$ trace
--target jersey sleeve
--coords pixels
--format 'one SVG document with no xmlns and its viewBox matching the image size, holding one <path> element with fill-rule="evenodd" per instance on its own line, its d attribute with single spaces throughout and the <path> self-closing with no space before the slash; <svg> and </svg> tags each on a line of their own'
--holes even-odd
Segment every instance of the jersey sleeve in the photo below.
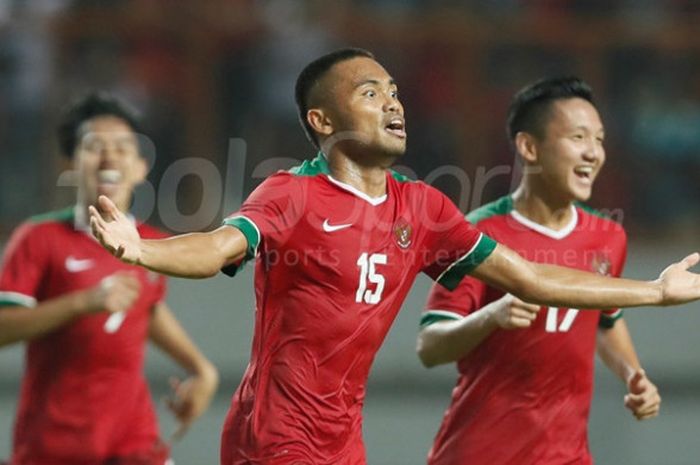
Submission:
<svg viewBox="0 0 700 465">
<path fill-rule="evenodd" d="M 459 284 L 455 290 L 451 291 L 440 285 L 434 284 L 431 289 L 423 312 L 421 316 L 420 326 L 424 327 L 438 321 L 449 320 L 458 320 L 470 314 L 479 309 L 484 305 L 487 286 L 481 281 L 467 275 Z"/>
<path fill-rule="evenodd" d="M 241 268 L 244 263 L 254 258 L 261 252 L 268 252 L 276 249 L 286 242 L 294 228 L 301 219 L 304 209 L 305 193 L 298 178 L 287 173 L 278 173 L 268 178 L 254 190 L 244 203 L 239 211 L 232 214 L 224 220 L 224 224 L 237 228 L 242 232 L 247 241 L 247 248 L 245 256 L 241 262 L 222 269 L 227 275 L 232 276 Z"/>
<path fill-rule="evenodd" d="M 427 186 L 426 193 L 420 220 L 427 231 L 423 256 L 425 260 L 423 271 L 439 284 L 449 290 L 455 289 L 465 275 L 469 274 L 491 254 L 497 245 L 495 241 L 475 228 L 446 196 L 432 187 Z"/>
<path fill-rule="evenodd" d="M 610 274 L 615 277 L 621 277 L 626 260 L 627 252 L 627 237 L 624 230 L 620 225 L 615 225 L 619 228 L 619 232 L 616 236 L 616 242 L 611 245 L 611 267 Z M 613 328 L 617 320 L 623 317 L 623 311 L 620 309 L 611 309 L 601 312 L 599 322 L 599 327 L 605 329 Z"/>
<path fill-rule="evenodd" d="M 35 307 L 44 275 L 48 268 L 49 260 L 47 238 L 41 235 L 34 224 L 26 223 L 14 231 L 7 245 L 0 270 L 0 306 L 11 306 L 18 305 L 28 307 Z"/>
</svg>

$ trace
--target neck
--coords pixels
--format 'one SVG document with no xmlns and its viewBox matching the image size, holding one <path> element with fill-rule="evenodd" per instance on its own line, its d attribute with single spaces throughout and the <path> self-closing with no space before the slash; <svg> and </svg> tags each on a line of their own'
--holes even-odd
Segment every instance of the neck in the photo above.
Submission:
<svg viewBox="0 0 700 465">
<path fill-rule="evenodd" d="M 524 180 L 512 195 L 515 210 L 527 218 L 541 225 L 554 230 L 558 230 L 567 226 L 571 220 L 572 216 L 572 208 L 573 202 L 554 195 L 547 195 L 546 189 L 539 189 L 535 188 L 529 183 Z"/>
<path fill-rule="evenodd" d="M 391 166 L 391 162 L 379 163 L 362 163 L 355 159 L 339 151 L 333 151 L 327 156 L 329 169 L 332 177 L 337 180 L 353 187 L 371 197 L 379 197 L 386 194 L 386 170 Z"/>
</svg>

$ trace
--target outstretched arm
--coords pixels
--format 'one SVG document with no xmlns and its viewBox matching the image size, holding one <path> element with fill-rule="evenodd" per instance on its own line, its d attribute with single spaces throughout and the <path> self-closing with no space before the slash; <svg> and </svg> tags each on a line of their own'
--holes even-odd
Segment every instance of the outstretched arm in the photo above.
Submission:
<svg viewBox="0 0 700 465">
<path fill-rule="evenodd" d="M 149 329 L 149 337 L 152 342 L 189 373 L 188 379 L 180 380 L 174 377 L 171 381 L 173 394 L 168 400 L 168 406 L 181 424 L 174 436 L 176 439 L 186 432 L 190 425 L 195 420 L 207 409 L 217 388 L 219 376 L 215 367 L 199 350 L 166 304 L 160 303 L 154 309 Z"/>
<path fill-rule="evenodd" d="M 657 416 L 660 410 L 661 398 L 655 384 L 648 378 L 639 361 L 626 323 L 623 319 L 618 319 L 612 328 L 600 328 L 597 337 L 597 352 L 608 368 L 620 378 L 626 385 L 628 392 L 624 399 L 624 404 L 639 421 Z"/>
<path fill-rule="evenodd" d="M 105 249 L 124 262 L 136 264 L 157 272 L 179 277 L 192 278 L 204 278 L 213 276 L 222 268 L 243 259 L 247 246 L 247 239 L 238 229 L 228 226 L 223 226 L 211 232 L 186 234 L 159 240 L 147 240 L 141 239 L 134 224 L 105 196 L 100 196 L 98 200 L 100 211 L 93 206 L 89 207 L 92 232 Z"/>
<path fill-rule="evenodd" d="M 527 261 L 511 249 L 499 244 L 487 259 L 473 270 L 472 275 L 491 285 L 504 290 L 526 301 L 543 305 L 580 308 L 604 308 L 629 307 L 649 305 L 673 305 L 700 299 L 700 275 L 686 271 L 691 267 L 696 265 L 700 260 L 700 255 L 695 253 L 666 268 L 655 281 L 640 281 L 608 277 L 554 265 L 540 264 Z"/>
</svg>

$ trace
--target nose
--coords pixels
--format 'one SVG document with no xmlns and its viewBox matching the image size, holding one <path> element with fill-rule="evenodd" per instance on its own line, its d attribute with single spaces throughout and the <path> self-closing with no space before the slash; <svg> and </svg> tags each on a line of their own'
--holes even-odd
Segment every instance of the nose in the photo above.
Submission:
<svg viewBox="0 0 700 465">
<path fill-rule="evenodd" d="M 384 105 L 384 111 L 392 113 L 399 113 L 402 107 L 401 104 L 396 96 L 389 93 L 386 97 Z"/>
<path fill-rule="evenodd" d="M 601 159 L 604 155 L 604 149 L 601 143 L 595 138 L 591 138 L 585 149 L 583 153 L 583 159 L 588 162 L 592 162 Z"/>
<path fill-rule="evenodd" d="M 107 142 L 103 144 L 100 150 L 100 165 L 103 167 L 109 167 L 114 166 L 117 160 L 117 150 L 114 143 Z"/>
</svg>

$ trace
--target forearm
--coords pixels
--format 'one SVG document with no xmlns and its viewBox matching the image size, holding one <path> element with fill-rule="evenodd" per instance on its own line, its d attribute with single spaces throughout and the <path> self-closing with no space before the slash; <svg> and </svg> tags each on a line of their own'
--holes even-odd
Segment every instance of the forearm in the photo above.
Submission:
<svg viewBox="0 0 700 465">
<path fill-rule="evenodd" d="M 64 295 L 41 303 L 34 308 L 20 307 L 6 307 L 0 308 L 0 346 L 33 339 L 51 332 L 72 321 L 77 317 L 86 313 L 90 310 L 89 305 L 90 299 L 87 290 Z"/>
<path fill-rule="evenodd" d="M 565 306 L 582 309 L 589 308 L 601 309 L 621 307 L 628 307 L 660 304 L 662 292 L 660 285 L 652 281 L 640 281 L 609 277 L 558 266 L 541 264 L 532 264 L 535 269 L 533 284 L 527 292 L 531 294 L 524 297 L 528 301 L 551 306 Z"/>
<path fill-rule="evenodd" d="M 459 360 L 467 355 L 498 327 L 488 305 L 482 309 L 460 320 L 436 322 L 421 330 L 418 337 L 416 350 L 423 364 L 427 367 L 443 364 Z"/>
<path fill-rule="evenodd" d="M 606 366 L 624 382 L 626 383 L 636 370 L 640 369 L 641 365 L 635 350 L 626 322 L 620 318 L 611 329 L 599 329 L 597 336 L 597 353 Z"/>
<path fill-rule="evenodd" d="M 188 278 L 203 278 L 210 277 L 218 273 L 221 268 L 230 263 L 242 259 L 247 244 L 243 235 L 234 228 L 226 226 L 215 231 L 207 233 L 192 233 L 159 240 L 141 240 L 141 254 L 138 264 L 151 270 L 173 276 Z"/>
<path fill-rule="evenodd" d="M 500 244 L 487 259 L 473 271 L 473 275 L 491 285 L 502 289 L 528 302 L 549 306 L 589 309 L 598 309 L 652 305 L 657 305 L 662 301 L 662 287 L 658 280 L 648 282 L 614 278 L 553 265 L 541 264 L 526 261 L 516 253 Z"/>
</svg>

